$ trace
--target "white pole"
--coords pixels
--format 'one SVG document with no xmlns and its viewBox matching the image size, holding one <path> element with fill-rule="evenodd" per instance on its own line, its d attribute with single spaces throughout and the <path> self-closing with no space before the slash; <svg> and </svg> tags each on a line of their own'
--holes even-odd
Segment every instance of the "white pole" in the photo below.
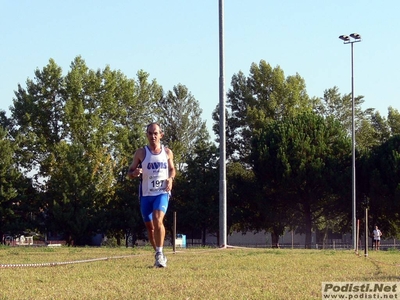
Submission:
<svg viewBox="0 0 400 300">
<path fill-rule="evenodd" d="M 225 99 L 224 76 L 224 0 L 219 0 L 219 50 L 220 66 L 219 89 L 219 117 L 220 153 L 220 167 L 219 190 L 219 211 L 220 247 L 227 247 L 227 215 L 226 178 L 226 134 L 225 130 L 226 126 L 225 119 L 226 119 L 225 112 Z"/>
</svg>

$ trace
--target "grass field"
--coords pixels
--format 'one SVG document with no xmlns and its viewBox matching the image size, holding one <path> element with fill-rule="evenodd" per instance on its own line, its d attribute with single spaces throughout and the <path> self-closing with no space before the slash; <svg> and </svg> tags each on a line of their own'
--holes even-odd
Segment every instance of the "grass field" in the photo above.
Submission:
<svg viewBox="0 0 400 300">
<path fill-rule="evenodd" d="M 168 258 L 168 267 L 164 269 L 153 268 L 154 258 L 151 248 L 76 248 L 60 247 L 56 248 L 0 247 L 0 299 L 308 299 L 321 299 L 321 281 L 400 281 L 400 251 L 370 251 L 368 257 L 358 256 L 352 251 L 272 249 L 245 249 L 241 248 L 225 249 L 206 248 L 179 250 L 174 254 L 168 247 L 165 252 Z"/>
</svg>

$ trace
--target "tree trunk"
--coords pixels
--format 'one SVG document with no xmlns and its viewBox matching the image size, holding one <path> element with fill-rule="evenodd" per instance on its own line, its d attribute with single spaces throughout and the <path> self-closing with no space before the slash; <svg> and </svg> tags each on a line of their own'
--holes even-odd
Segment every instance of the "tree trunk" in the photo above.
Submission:
<svg viewBox="0 0 400 300">
<path fill-rule="evenodd" d="M 271 235 L 272 248 L 279 248 L 279 233 L 278 233 L 274 230 L 272 230 Z"/>
<path fill-rule="evenodd" d="M 326 245 L 328 241 L 328 227 L 327 225 L 324 231 L 323 240 L 323 249 L 327 248 L 326 247 Z"/>
<path fill-rule="evenodd" d="M 66 237 L 67 235 L 66 242 L 67 246 L 74 246 L 74 241 L 71 234 L 67 234 Z"/>
<path fill-rule="evenodd" d="M 305 224 L 305 248 L 307 249 L 311 249 L 312 233 L 312 225 L 311 214 L 311 210 L 308 204 L 305 204 L 304 206 Z"/>
</svg>

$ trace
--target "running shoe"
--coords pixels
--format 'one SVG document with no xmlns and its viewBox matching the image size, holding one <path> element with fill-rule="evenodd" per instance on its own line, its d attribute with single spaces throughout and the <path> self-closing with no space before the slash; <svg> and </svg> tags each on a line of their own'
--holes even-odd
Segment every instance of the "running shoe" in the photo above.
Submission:
<svg viewBox="0 0 400 300">
<path fill-rule="evenodd" d="M 167 260 L 166 256 L 162 253 L 161 252 L 157 252 L 155 255 L 155 262 L 154 266 L 159 268 L 163 268 L 167 267 Z"/>
</svg>

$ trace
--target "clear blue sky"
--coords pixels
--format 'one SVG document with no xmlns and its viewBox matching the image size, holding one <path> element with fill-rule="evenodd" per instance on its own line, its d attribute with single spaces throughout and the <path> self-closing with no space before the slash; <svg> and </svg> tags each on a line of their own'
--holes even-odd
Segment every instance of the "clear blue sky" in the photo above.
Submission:
<svg viewBox="0 0 400 300">
<path fill-rule="evenodd" d="M 35 68 L 43 69 L 51 57 L 67 74 L 71 61 L 80 54 L 90 69 L 102 69 L 107 65 L 122 72 L 129 78 L 135 78 L 137 71 L 143 69 L 167 91 L 180 82 L 184 84 L 199 102 L 209 129 L 212 124 L 211 114 L 219 100 L 219 21 L 218 0 L 159 0 L 147 1 L 121 0 L 117 1 L 89 0 L 56 1 L 52 0 L 20 1 L 0 0 L 0 109 L 9 111 L 18 83 L 25 87 L 26 78 L 34 79 Z M 396 0 L 381 1 L 343 0 L 330 1 L 304 0 L 273 1 L 269 0 L 224 0 L 225 46 L 225 90 L 229 91 L 231 76 L 241 70 L 247 75 L 251 64 L 264 59 L 274 67 L 279 65 L 288 77 L 297 73 L 305 79 L 309 96 L 322 97 L 325 89 L 337 86 L 342 94 L 351 93 L 351 47 L 342 43 L 337 36 L 356 32 L 362 36 L 362 42 L 354 44 L 354 64 L 355 94 L 365 96 L 364 108 L 374 107 L 385 117 L 389 106 L 400 109 L 398 86 L 400 79 L 400 23 L 399 19 L 400 1 Z"/>
</svg>

